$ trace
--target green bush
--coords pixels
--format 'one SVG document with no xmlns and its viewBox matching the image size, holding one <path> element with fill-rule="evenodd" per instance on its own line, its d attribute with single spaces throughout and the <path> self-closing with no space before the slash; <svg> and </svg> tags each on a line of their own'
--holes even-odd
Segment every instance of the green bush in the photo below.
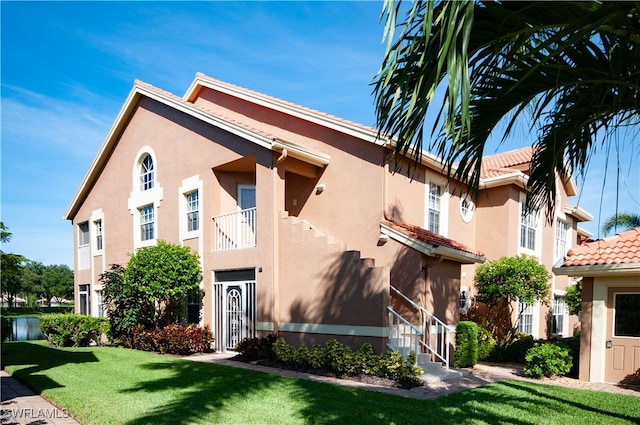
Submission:
<svg viewBox="0 0 640 425">
<path fill-rule="evenodd" d="M 41 331 L 46 337 L 49 343 L 57 347 L 86 347 L 93 343 L 99 346 L 101 336 L 108 333 L 109 327 L 109 323 L 105 318 L 74 314 L 49 314 L 40 316 L 40 327 Z"/>
<path fill-rule="evenodd" d="M 455 348 L 453 363 L 454 367 L 472 367 L 478 362 L 478 326 L 476 323 L 468 321 L 463 321 L 458 323 L 456 330 L 456 350 Z"/>
<path fill-rule="evenodd" d="M 496 345 L 489 356 L 489 360 L 491 361 L 503 363 L 512 363 L 525 364 L 525 356 L 528 350 L 534 346 L 534 340 L 532 336 L 522 333 L 518 333 L 510 340 L 496 344 Z"/>
<path fill-rule="evenodd" d="M 278 338 L 276 333 L 270 333 L 263 337 L 245 338 L 234 346 L 234 350 L 238 352 L 249 360 L 270 359 L 275 359 L 275 353 L 273 347 L 274 344 Z"/>
<path fill-rule="evenodd" d="M 165 353 L 183 355 L 187 355 L 209 351 L 214 340 L 213 335 L 208 324 L 203 327 L 192 325 L 185 326 L 173 324 L 162 328 L 158 328 L 147 330 L 141 327 L 134 328 L 133 333 L 133 344 L 132 348 L 144 351 L 157 351 L 161 353 Z"/>
<path fill-rule="evenodd" d="M 369 344 L 364 344 L 358 351 L 354 352 L 348 347 L 333 339 L 329 340 L 324 346 L 314 345 L 310 351 L 306 346 L 302 346 L 297 349 L 285 342 L 282 337 L 275 342 L 273 347 L 277 360 L 284 364 L 303 369 L 327 369 L 336 373 L 352 376 L 362 374 L 371 375 L 391 379 L 402 384 L 415 384 L 423 371 L 416 364 L 416 356 L 412 352 L 407 360 L 399 353 L 390 351 L 377 355 L 373 352 L 373 347 Z"/>
<path fill-rule="evenodd" d="M 528 351 L 525 357 L 526 363 L 523 370 L 525 375 L 531 377 L 536 378 L 560 376 L 567 374 L 571 370 L 572 364 L 572 359 L 569 347 L 554 343 L 545 343 L 541 344 L 537 344 Z"/>
<path fill-rule="evenodd" d="M 496 345 L 496 342 L 489 330 L 479 325 L 478 328 L 478 361 L 486 360 L 490 355 Z"/>
</svg>

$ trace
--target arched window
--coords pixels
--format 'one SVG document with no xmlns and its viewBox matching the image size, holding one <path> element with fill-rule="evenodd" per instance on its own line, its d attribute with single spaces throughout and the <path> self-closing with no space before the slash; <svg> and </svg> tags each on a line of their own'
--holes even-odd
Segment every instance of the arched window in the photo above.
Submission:
<svg viewBox="0 0 640 425">
<path fill-rule="evenodd" d="M 153 160 L 151 156 L 147 154 L 144 158 L 141 163 L 140 174 L 140 187 L 141 191 L 152 189 L 154 186 L 154 169 Z"/>
</svg>

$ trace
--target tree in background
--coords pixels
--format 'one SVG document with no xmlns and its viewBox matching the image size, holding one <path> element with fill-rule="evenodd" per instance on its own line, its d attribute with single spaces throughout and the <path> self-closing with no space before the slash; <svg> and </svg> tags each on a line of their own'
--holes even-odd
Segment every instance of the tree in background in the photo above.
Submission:
<svg viewBox="0 0 640 425">
<path fill-rule="evenodd" d="M 433 141 L 426 148 L 443 159 L 448 175 L 467 184 L 473 190 L 478 190 L 481 162 L 486 142 L 493 132 L 501 132 L 503 142 L 508 138 L 518 121 L 531 124 L 531 131 L 538 133 L 528 183 L 527 208 L 538 210 L 547 206 L 547 218 L 553 217 L 557 176 L 564 180 L 585 170 L 598 141 L 607 147 L 612 145 L 611 136 L 622 126 L 637 126 L 640 119 L 640 8 L 638 2 L 573 2 L 565 1 L 543 2 L 441 1 L 416 1 L 407 6 L 401 1 L 386 0 L 383 11 L 386 21 L 384 33 L 388 43 L 384 60 L 374 82 L 377 124 L 381 133 L 395 137 L 395 154 L 421 160 L 424 139 Z M 427 112 L 436 97 L 436 88 L 447 79 L 446 93 L 431 130 L 425 129 Z M 399 22 L 399 14 L 406 9 L 408 14 Z"/>
<path fill-rule="evenodd" d="M 145 247 L 137 251 L 131 258 L 124 273 L 124 285 L 131 287 L 133 291 L 144 294 L 157 308 L 156 326 L 162 327 L 172 323 L 178 323 L 183 317 L 186 311 L 185 304 L 188 294 L 200 290 L 200 284 L 202 277 L 199 257 L 197 253 L 193 253 L 190 248 L 170 243 L 160 240 L 155 246 Z"/>
<path fill-rule="evenodd" d="M 488 310 L 483 323 L 479 323 L 491 332 L 497 342 L 507 341 L 516 334 L 516 329 L 512 321 L 514 303 L 521 302 L 529 306 L 548 299 L 550 292 L 549 280 L 551 276 L 544 266 L 533 257 L 523 256 L 503 257 L 483 264 L 477 267 L 474 280 L 477 293 L 475 300 L 485 304 Z M 516 324 L 520 318 L 520 314 L 517 315 Z"/>
<path fill-rule="evenodd" d="M 50 307 L 53 300 L 61 301 L 64 299 L 69 299 L 73 297 L 74 273 L 67 265 L 45 265 L 40 262 L 28 260 L 25 265 L 22 276 L 23 284 L 23 292 L 27 295 L 31 295 L 43 299 L 47 302 L 47 306 Z"/>
<path fill-rule="evenodd" d="M 567 309 L 569 313 L 573 315 L 577 315 L 581 311 L 582 297 L 582 283 L 580 282 L 576 284 L 568 286 L 566 290 L 565 300 Z"/>
<path fill-rule="evenodd" d="M 603 234 L 606 236 L 613 230 L 617 232 L 619 227 L 621 231 L 629 230 L 636 227 L 640 227 L 640 214 L 637 214 L 629 212 L 624 212 L 619 214 L 615 214 L 606 220 L 602 227 Z"/>
<path fill-rule="evenodd" d="M 0 282 L 0 291 L 7 302 L 10 309 L 13 308 L 15 299 L 22 291 L 23 287 L 22 276 L 24 265 L 26 258 L 20 255 L 9 253 L 1 253 L 0 258 L 0 273 L 1 277 Z"/>
<path fill-rule="evenodd" d="M 10 241 L 12 235 L 9 231 L 8 227 L 6 227 L 4 223 L 0 221 L 0 242 L 2 243 L 6 243 Z"/>
</svg>

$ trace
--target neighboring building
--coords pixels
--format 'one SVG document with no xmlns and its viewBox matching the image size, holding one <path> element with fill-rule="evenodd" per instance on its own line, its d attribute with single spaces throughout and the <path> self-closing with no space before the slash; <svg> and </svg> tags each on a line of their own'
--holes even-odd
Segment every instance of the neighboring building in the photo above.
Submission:
<svg viewBox="0 0 640 425">
<path fill-rule="evenodd" d="M 636 374 L 640 373 L 640 228 L 635 228 L 604 239 L 588 242 L 569 251 L 566 258 L 553 269 L 557 275 L 582 277 L 582 325 L 580 347 L 579 378 L 586 381 L 601 382 L 625 382 L 639 378 Z"/>
<path fill-rule="evenodd" d="M 523 252 L 535 254 L 550 268 L 556 239 L 565 242 L 557 247 L 559 254 L 575 245 L 577 222 L 590 217 L 565 203 L 576 192 L 574 183 L 560 184 L 558 218 L 565 232 L 555 236 L 556 223 L 546 227 L 541 220 L 527 222 L 525 252 L 518 248 L 521 232 L 520 207 L 527 177 L 523 163 L 500 165 L 509 170 L 497 177 L 485 176 L 478 201 L 472 201 L 442 174 L 442 162 L 427 153 L 410 178 L 388 163 L 393 143 L 379 138 L 377 130 L 197 74 L 193 83 L 182 98 L 137 81 L 64 216 L 74 225 L 76 309 L 80 314 L 102 314 L 99 276 L 111 264 L 127 265 L 129 254 L 160 239 L 189 246 L 202 257 L 204 298 L 201 322 L 213 325 L 217 350 L 231 349 L 242 337 L 276 331 L 293 344 L 315 344 L 334 337 L 355 347 L 369 341 L 380 352 L 389 345 L 398 350 L 415 336 L 436 351 L 436 357 L 445 356 L 452 343 L 442 343 L 443 324 L 452 327 L 459 321 L 461 286 L 471 287 L 473 265 L 493 257 Z M 426 328 L 414 320 L 422 314 L 430 318 Z M 561 297 L 566 279 L 553 285 Z M 401 325 L 405 319 L 417 326 Z M 543 324 L 532 326 L 543 333 Z"/>
<path fill-rule="evenodd" d="M 458 237 L 460 241 L 484 253 L 488 261 L 506 256 L 510 257 L 524 254 L 535 257 L 550 271 L 555 263 L 563 258 L 567 251 L 578 243 L 582 231 L 578 227 L 578 223 L 592 220 L 592 216 L 581 209 L 568 204 L 568 198 L 577 195 L 577 188 L 572 178 L 563 183 L 558 178 L 554 216 L 550 223 L 543 213 L 523 215 L 526 198 L 526 187 L 533 150 L 528 147 L 483 157 L 480 190 L 475 205 L 476 214 L 473 220 L 474 233 L 471 237 Z M 575 282 L 565 276 L 551 276 L 551 297 L 548 304 L 541 303 L 531 306 L 520 304 L 514 306 L 514 322 L 520 331 L 536 338 L 570 337 L 579 325 L 577 316 L 569 316 L 564 299 L 567 286 Z M 472 291 L 475 265 L 463 266 L 462 285 L 464 290 Z M 472 210 L 475 203 L 468 201 Z"/>
</svg>

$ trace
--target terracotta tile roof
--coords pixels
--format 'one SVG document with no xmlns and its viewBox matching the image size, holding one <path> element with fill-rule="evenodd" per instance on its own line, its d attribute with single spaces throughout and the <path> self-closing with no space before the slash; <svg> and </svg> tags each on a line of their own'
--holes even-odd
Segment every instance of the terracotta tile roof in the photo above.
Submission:
<svg viewBox="0 0 640 425">
<path fill-rule="evenodd" d="M 256 134 L 274 140 L 276 136 L 263 130 L 250 126 L 245 123 L 233 119 L 218 112 L 214 111 L 197 104 L 186 101 L 182 98 L 171 93 L 139 80 L 135 80 L 135 84 L 142 87 L 159 94 L 181 104 L 197 110 L 226 122 L 250 131 Z"/>
<path fill-rule="evenodd" d="M 608 238 L 592 241 L 576 247 L 572 249 L 568 252 L 562 267 L 586 266 L 618 264 L 640 264 L 640 226 Z"/>
<path fill-rule="evenodd" d="M 451 239 L 438 235 L 418 226 L 405 223 L 399 224 L 388 220 L 384 220 L 383 223 L 399 231 L 412 238 L 437 247 L 441 246 L 478 256 L 485 256 L 481 252 L 472 250 L 460 243 Z"/>
<path fill-rule="evenodd" d="M 489 178 L 514 173 L 519 173 L 518 169 L 512 168 L 530 163 L 533 155 L 533 147 L 525 147 L 516 150 L 484 156 L 482 159 L 481 178 Z"/>
</svg>

